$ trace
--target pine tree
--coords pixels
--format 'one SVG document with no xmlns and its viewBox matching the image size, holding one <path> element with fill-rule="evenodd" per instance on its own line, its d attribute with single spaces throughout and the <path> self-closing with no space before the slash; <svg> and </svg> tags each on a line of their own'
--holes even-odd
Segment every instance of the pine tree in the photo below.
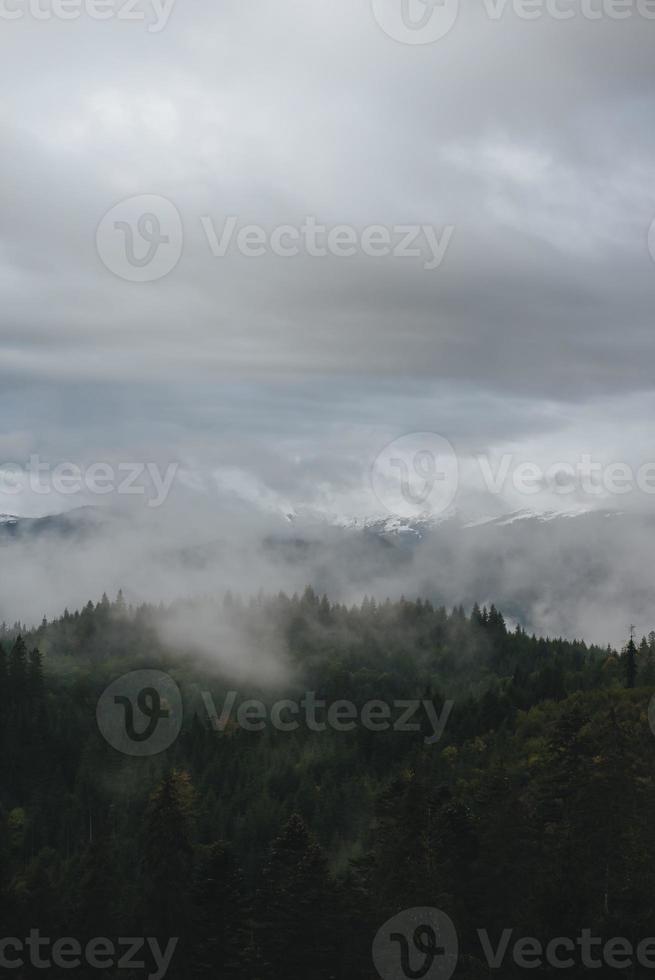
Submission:
<svg viewBox="0 0 655 980">
<path fill-rule="evenodd" d="M 42 658 L 39 650 L 35 648 L 29 653 L 29 661 L 27 669 L 27 690 L 30 698 L 35 699 L 39 699 L 43 693 L 43 671 Z"/>
<path fill-rule="evenodd" d="M 166 941 L 172 937 L 183 937 L 188 934 L 193 873 L 193 791 L 188 773 L 175 771 L 167 774 L 151 797 L 146 820 L 143 869 L 144 927 L 152 932 L 143 933 L 159 936 Z"/>
<path fill-rule="evenodd" d="M 629 642 L 622 656 L 627 688 L 632 689 L 635 685 L 638 669 L 638 665 L 637 661 L 638 657 L 637 650 L 634 640 L 634 629 L 631 633 Z"/>
<path fill-rule="evenodd" d="M 11 696 L 18 701 L 22 699 L 26 691 L 27 683 L 27 648 L 21 636 L 19 634 L 10 653 L 8 670 L 9 678 L 9 688 Z"/>
<path fill-rule="evenodd" d="M 297 814 L 290 819 L 279 837 L 274 841 L 263 874 L 263 883 L 258 897 L 257 936 L 262 971 L 267 980 L 325 980 L 336 975 L 336 964 L 339 958 L 336 919 L 336 892 L 327 872 L 327 861 L 321 849 L 309 834 L 303 821 Z"/>
<path fill-rule="evenodd" d="M 80 863 L 78 887 L 79 893 L 76 923 L 82 937 L 86 939 L 101 935 L 114 935 L 120 928 L 119 922 L 121 909 L 117 908 L 117 896 L 119 892 L 119 883 L 116 871 L 116 858 L 114 842 L 100 831 L 89 844 Z"/>
<path fill-rule="evenodd" d="M 5 704 L 8 696 L 8 667 L 7 656 L 3 646 L 0 643 L 0 705 Z"/>
<path fill-rule="evenodd" d="M 201 848 L 193 891 L 194 935 L 193 939 L 194 957 L 193 975 L 202 978 L 210 976 L 221 977 L 227 980 L 241 980 L 248 972 L 248 963 L 254 954 L 251 948 L 251 910 L 245 894 L 245 887 L 242 873 L 235 863 L 230 847 L 221 841 Z"/>
</svg>

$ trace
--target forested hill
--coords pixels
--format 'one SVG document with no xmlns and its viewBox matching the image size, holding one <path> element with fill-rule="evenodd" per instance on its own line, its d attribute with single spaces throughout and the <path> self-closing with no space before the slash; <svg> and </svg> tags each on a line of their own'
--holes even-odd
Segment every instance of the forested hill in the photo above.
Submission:
<svg viewBox="0 0 655 980">
<path fill-rule="evenodd" d="M 563 692 L 613 683 L 619 675 L 615 652 L 580 642 L 529 637 L 519 625 L 509 629 L 500 611 L 475 606 L 468 616 L 462 606 L 449 611 L 422 600 L 377 603 L 367 597 L 359 607 L 332 604 L 309 588 L 300 596 L 259 597 L 245 602 L 228 594 L 221 600 L 204 599 L 167 606 L 127 606 L 121 593 L 113 603 L 106 597 L 81 609 L 32 630 L 18 624 L 0 624 L 0 640 L 7 648 L 20 632 L 29 648 L 37 647 L 52 673 L 69 673 L 85 666 L 103 669 L 124 662 L 169 661 L 180 668 L 189 663 L 188 655 L 204 652 L 204 672 L 226 677 L 244 672 L 240 657 L 271 674 L 271 663 L 303 682 L 315 668 L 323 679 L 338 667 L 345 672 L 344 683 L 356 682 L 359 670 L 377 671 L 381 679 L 395 675 L 404 689 L 419 681 L 429 684 L 454 685 L 463 692 L 488 688 L 506 691 L 510 679 L 517 707 L 524 707 L 533 697 L 558 696 Z M 650 664 L 647 640 L 643 640 L 639 655 Z M 655 634 L 651 634 L 651 647 L 655 647 Z"/>
<path fill-rule="evenodd" d="M 122 598 L 98 602 L 27 632 L 4 626 L 0 662 L 0 917 L 8 936 L 27 936 L 37 925 L 43 935 L 181 937 L 169 978 L 216 976 L 265 980 L 365 980 L 377 976 L 371 962 L 371 940 L 384 920 L 404 908 L 435 905 L 457 922 L 462 953 L 456 976 L 484 976 L 473 930 L 521 927 L 526 935 L 562 936 L 585 927 L 616 937 L 643 934 L 655 910 L 655 837 L 650 818 L 655 802 L 655 740 L 647 716 L 655 678 L 655 635 L 620 654 L 576 642 L 538 638 L 507 625 L 497 608 L 447 611 L 422 601 L 364 602 L 356 608 L 335 607 L 309 589 L 300 597 L 206 600 L 167 607 L 128 607 Z M 137 669 L 162 671 L 180 695 L 179 718 L 169 697 L 161 702 L 180 730 L 162 750 L 137 756 L 119 751 L 103 726 L 107 687 Z M 317 709 L 309 716 L 306 705 L 310 694 Z M 261 707 L 239 711 L 254 698 Z"/>
</svg>

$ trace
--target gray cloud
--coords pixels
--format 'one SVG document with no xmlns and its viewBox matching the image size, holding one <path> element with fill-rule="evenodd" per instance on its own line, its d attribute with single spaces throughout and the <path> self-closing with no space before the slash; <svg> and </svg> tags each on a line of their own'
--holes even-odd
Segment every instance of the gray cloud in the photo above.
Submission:
<svg viewBox="0 0 655 980">
<path fill-rule="evenodd" d="M 357 371 L 373 377 L 402 374 L 468 381 L 498 390 L 576 399 L 600 391 L 650 387 L 651 317 L 655 269 L 646 247 L 647 229 L 655 213 L 651 174 L 653 103 L 644 94 L 653 73 L 649 21 L 520 22 L 511 11 L 498 23 L 465 9 L 451 35 L 421 50 L 385 38 L 368 10 L 338 3 L 325 9 L 292 3 L 272 8 L 178 4 L 164 32 L 151 36 L 140 24 L 9 22 L 3 31 L 3 65 L 22 84 L 4 108 L 3 186 L 15 190 L 3 207 L 3 364 L 20 376 L 170 379 L 184 373 L 218 378 L 234 370 L 243 375 Z M 267 226 L 299 222 L 309 213 L 328 224 L 418 222 L 455 225 L 455 236 L 444 266 L 430 274 L 410 259 L 213 258 L 203 237 L 199 217 L 210 214 L 219 226 L 228 213 Z M 139 193 L 162 194 L 175 202 L 185 222 L 185 248 L 179 267 L 163 281 L 144 285 L 121 282 L 104 270 L 93 248 L 95 229 L 104 212 L 120 198 Z M 40 70 L 26 77 L 24 62 L 27 45 Z"/>
<path fill-rule="evenodd" d="M 376 509 L 367 481 L 370 465 L 385 443 L 406 431 L 435 431 L 450 438 L 463 459 L 508 451 L 545 463 L 588 452 L 636 464 L 651 458 L 654 268 L 647 233 L 655 216 L 652 36 L 655 24 L 634 14 L 627 20 L 522 21 L 509 9 L 498 23 L 466 3 L 450 35 L 426 47 L 401 45 L 382 33 L 368 3 L 211 4 L 177 2 L 165 30 L 150 34 L 144 24 L 110 21 L 2 21 L 0 48 L 5 84 L 0 113 L 2 131 L 0 233 L 0 460 L 21 462 L 34 451 L 56 460 L 149 459 L 178 462 L 205 487 L 240 494 L 268 510 L 312 507 L 323 513 L 359 517 Z M 309 214 L 328 226 L 423 224 L 456 229 L 442 265 L 431 272 L 412 257 L 213 257 L 199 219 L 209 215 L 219 230 L 229 214 L 271 230 L 281 224 L 300 225 Z M 184 247 L 177 267 L 155 283 L 127 283 L 105 268 L 95 248 L 96 229 L 104 214 L 120 200 L 144 193 L 173 201 L 183 219 Z M 474 516 L 518 505 L 512 495 L 490 502 L 467 477 L 458 505 Z M 45 513 L 50 500 L 0 500 L 0 510 Z M 648 510 L 649 499 L 623 502 L 626 509 Z"/>
</svg>

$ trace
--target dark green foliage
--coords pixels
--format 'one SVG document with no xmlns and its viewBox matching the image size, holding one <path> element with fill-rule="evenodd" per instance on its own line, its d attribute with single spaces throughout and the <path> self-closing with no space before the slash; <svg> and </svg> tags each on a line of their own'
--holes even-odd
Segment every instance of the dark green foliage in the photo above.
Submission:
<svg viewBox="0 0 655 980">
<path fill-rule="evenodd" d="M 190 925 L 193 878 L 193 824 L 194 802 L 190 779 L 187 773 L 172 771 L 167 774 L 152 795 L 145 816 L 142 877 L 144 887 L 142 912 L 145 934 L 164 937 L 187 933 Z"/>
<path fill-rule="evenodd" d="M 229 845 L 218 843 L 198 847 L 193 894 L 193 912 L 194 918 L 192 972 L 199 978 L 211 976 L 222 977 L 226 980 L 240 980 L 254 957 L 254 945 L 252 908 L 241 870 L 237 866 Z"/>
<path fill-rule="evenodd" d="M 263 868 L 261 885 L 257 895 L 255 936 L 257 948 L 261 951 L 261 975 L 272 980 L 284 975 L 290 980 L 327 980 L 336 974 L 339 960 L 339 945 L 337 893 L 329 874 L 326 857 L 308 832 L 303 820 L 297 815 L 293 815 L 273 843 Z"/>
<path fill-rule="evenodd" d="M 475 930 L 482 924 L 496 937 L 507 926 L 544 938 L 577 934 L 582 927 L 637 940 L 650 934 L 655 916 L 655 740 L 647 720 L 655 673 L 655 634 L 622 655 L 576 642 L 537 638 L 507 624 L 497 608 L 447 611 L 428 602 L 365 600 L 358 608 L 335 605 L 308 588 L 301 597 L 179 604 L 172 609 L 134 608 L 107 599 L 34 630 L 5 629 L 0 654 L 0 917 L 5 935 L 92 936 L 180 937 L 170 980 L 218 977 L 233 980 L 374 980 L 370 943 L 381 924 L 403 908 L 425 905 L 444 909 L 457 925 L 462 951 L 458 977 L 485 976 Z M 440 713 L 447 699 L 455 704 L 440 742 L 426 745 L 426 717 L 415 732 L 355 730 L 243 730 L 233 721 L 222 731 L 212 730 L 200 692 L 210 692 L 219 712 L 228 689 L 271 705 L 280 698 L 302 699 L 309 690 L 328 703 L 347 698 L 359 709 L 369 700 L 426 700 Z M 181 688 L 185 709 L 181 735 L 166 752 L 142 759 L 122 756 L 102 739 L 96 723 L 96 704 L 106 685 L 127 671 L 145 668 L 166 670 Z M 271 686 L 233 681 L 229 668 L 161 641 L 172 616 L 207 617 L 208 611 L 256 649 L 277 651 L 284 679 Z"/>
<path fill-rule="evenodd" d="M 623 659 L 626 681 L 627 688 L 634 688 L 638 671 L 638 655 L 633 635 L 631 635 L 627 646 L 623 654 Z"/>
</svg>

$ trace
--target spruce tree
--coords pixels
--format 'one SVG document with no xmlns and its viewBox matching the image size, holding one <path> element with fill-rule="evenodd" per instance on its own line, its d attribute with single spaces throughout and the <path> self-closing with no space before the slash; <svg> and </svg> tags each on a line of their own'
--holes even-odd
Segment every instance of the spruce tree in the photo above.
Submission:
<svg viewBox="0 0 655 980">
<path fill-rule="evenodd" d="M 157 936 L 166 943 L 173 937 L 180 937 L 180 946 L 184 948 L 184 939 L 188 937 L 191 917 L 191 895 L 193 879 L 193 791 L 188 773 L 175 771 L 168 773 L 151 797 L 146 819 L 143 866 L 143 915 L 145 934 Z M 168 976 L 178 978 L 175 970 Z"/>
<path fill-rule="evenodd" d="M 623 654 L 623 662 L 626 680 L 626 686 L 630 689 L 634 688 L 638 671 L 637 656 L 638 658 L 637 649 L 634 640 L 634 632 L 631 632 L 630 640 Z"/>
<path fill-rule="evenodd" d="M 24 697 L 27 686 L 27 648 L 21 636 L 19 634 L 10 653 L 8 670 L 9 676 L 9 687 L 10 693 L 16 701 L 20 701 Z"/>
<path fill-rule="evenodd" d="M 5 705 L 8 695 L 8 668 L 7 655 L 1 643 L 0 646 L 0 705 Z"/>
<path fill-rule="evenodd" d="M 263 882 L 258 898 L 257 933 L 261 970 L 267 980 L 325 980 L 336 975 L 336 966 L 339 956 L 336 923 L 336 892 L 328 874 L 326 857 L 310 835 L 300 815 L 293 815 L 273 844 L 263 874 Z"/>
<path fill-rule="evenodd" d="M 242 871 L 236 864 L 229 846 L 220 841 L 200 849 L 193 891 L 193 977 L 204 978 L 210 976 L 221 977 L 227 980 L 240 980 L 248 974 L 248 965 L 254 955 L 251 946 L 251 923 L 252 911 L 246 896 Z"/>
<path fill-rule="evenodd" d="M 29 661 L 27 669 L 27 688 L 29 696 L 33 699 L 39 699 L 43 693 L 43 671 L 42 658 L 39 650 L 35 648 L 29 653 Z"/>
</svg>

